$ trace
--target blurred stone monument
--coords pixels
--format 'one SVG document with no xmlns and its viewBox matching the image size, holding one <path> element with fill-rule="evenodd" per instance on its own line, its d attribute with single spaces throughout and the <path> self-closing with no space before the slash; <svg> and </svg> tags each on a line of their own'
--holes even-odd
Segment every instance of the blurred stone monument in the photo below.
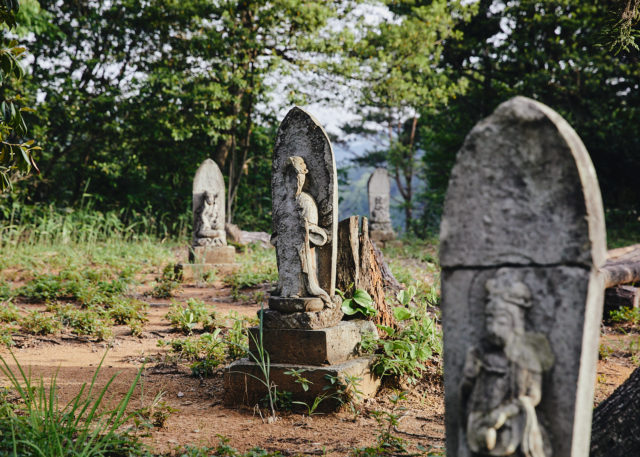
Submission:
<svg viewBox="0 0 640 457">
<path fill-rule="evenodd" d="M 324 389 L 329 383 L 325 376 L 355 375 L 361 378 L 360 389 L 365 395 L 375 393 L 379 383 L 370 372 L 371 358 L 358 357 L 357 350 L 363 330 L 376 331 L 372 323 L 342 322 L 341 300 L 335 291 L 337 246 L 338 202 L 336 165 L 331 145 L 325 131 L 311 115 L 296 107 L 287 114 L 278 131 L 273 157 L 272 176 L 272 243 L 276 249 L 279 280 L 269 299 L 269 309 L 262 311 L 264 330 L 260 339 L 259 328 L 251 329 L 250 347 L 255 354 L 256 342 L 262 340 L 265 351 L 269 353 L 271 364 L 271 378 L 281 390 L 291 391 L 296 400 L 312 401 L 319 395 L 328 393 Z M 226 400 L 228 404 L 239 403 L 254 404 L 267 393 L 264 385 L 252 377 L 260 373 L 255 363 L 248 358 L 232 363 L 225 375 Z M 295 378 L 287 374 L 292 369 L 305 371 L 304 376 L 314 383 L 305 391 Z"/>
<path fill-rule="evenodd" d="M 588 457 L 590 432 L 604 284 L 599 269 L 605 261 L 605 233 L 601 196 L 593 166 L 581 139 L 562 117 L 546 106 L 525 97 L 516 97 L 500 105 L 492 115 L 478 123 L 468 135 L 457 157 L 448 187 L 440 233 L 440 262 L 442 266 L 442 314 L 444 337 L 444 363 L 447 455 L 456 456 Z"/>
<path fill-rule="evenodd" d="M 224 272 L 232 271 L 236 268 L 234 246 L 227 246 L 225 227 L 225 188 L 224 179 L 220 170 L 216 163 L 210 159 L 206 159 L 200 166 L 196 172 L 193 183 L 193 198 L 192 202 L 193 216 L 193 236 L 192 245 L 189 251 L 189 263 L 182 265 L 183 279 L 187 280 L 204 276 L 211 271 Z"/>
<path fill-rule="evenodd" d="M 390 186 L 388 173 L 385 168 L 377 168 L 370 177 L 368 183 L 368 192 L 370 219 L 369 228 L 370 240 L 382 242 L 395 239 L 395 234 L 391 223 L 390 212 Z"/>
</svg>

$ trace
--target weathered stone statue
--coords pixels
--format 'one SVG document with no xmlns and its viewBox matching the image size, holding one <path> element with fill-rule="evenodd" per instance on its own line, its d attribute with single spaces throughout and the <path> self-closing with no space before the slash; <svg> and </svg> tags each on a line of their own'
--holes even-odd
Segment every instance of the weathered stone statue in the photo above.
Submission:
<svg viewBox="0 0 640 457">
<path fill-rule="evenodd" d="M 193 184 L 193 246 L 226 246 L 225 217 L 225 205 L 224 200 L 225 190 L 224 179 L 220 170 L 214 161 L 210 159 L 206 159 L 197 170 Z"/>
<path fill-rule="evenodd" d="M 528 286 L 519 279 L 517 270 L 505 268 L 498 271 L 495 277 L 486 281 L 487 299 L 485 311 L 485 335 L 479 344 L 469 351 L 465 361 L 461 391 L 463 402 L 466 406 L 466 432 L 469 448 L 476 454 L 498 456 L 513 455 L 519 447 L 525 457 L 550 457 L 551 452 L 547 433 L 539 422 L 535 408 L 542 398 L 542 376 L 553 364 L 553 355 L 546 336 L 542 334 L 525 331 L 525 312 L 532 304 L 532 297 Z"/>
<path fill-rule="evenodd" d="M 456 457 L 506 456 L 527 457 L 588 457 L 590 430 L 604 284 L 600 269 L 606 257 L 603 209 L 597 179 L 588 154 L 578 135 L 558 114 L 546 106 L 521 96 L 500 104 L 493 114 L 474 126 L 457 156 L 447 191 L 440 233 L 440 263 L 442 267 L 442 316 L 444 339 L 444 370 L 447 454 Z"/>
<path fill-rule="evenodd" d="M 205 159 L 196 172 L 193 183 L 192 201 L 193 219 L 193 234 L 192 245 L 189 251 L 189 263 L 181 264 L 182 274 L 184 280 L 200 279 L 213 272 L 233 272 L 237 267 L 235 263 L 235 249 L 231 246 L 227 246 L 225 226 L 225 188 L 224 179 L 220 170 L 216 163 L 210 159 Z"/>
<path fill-rule="evenodd" d="M 340 405 L 333 398 L 337 386 L 329 383 L 328 378 L 358 377 L 358 390 L 365 396 L 375 395 L 380 381 L 372 371 L 373 357 L 358 354 L 363 334 L 376 333 L 376 326 L 370 321 L 342 321 L 341 300 L 335 295 L 338 220 L 337 175 L 332 148 L 326 133 L 311 115 L 296 107 L 289 111 L 278 130 L 273 157 L 272 178 L 272 243 L 276 249 L 279 281 L 269 298 L 269 309 L 262 310 L 263 326 L 250 328 L 249 350 L 256 358 L 259 347 L 270 355 L 269 378 L 280 390 L 289 392 L 296 401 L 313 402 L 320 396 L 328 398 L 320 407 L 332 410 Z M 262 369 L 253 359 L 243 358 L 232 363 L 224 373 L 225 403 L 255 405 L 266 393 Z M 303 388 L 290 373 L 302 370 L 310 383 Z"/>
<path fill-rule="evenodd" d="M 280 328 L 322 328 L 334 325 L 341 320 L 340 299 L 335 294 L 335 280 L 337 245 L 337 177 L 333 152 L 326 133 L 314 118 L 299 108 L 293 108 L 281 124 L 276 141 L 274 156 L 272 178 L 273 229 L 272 242 L 276 248 L 279 279 L 277 288 L 272 292 L 269 302 L 270 311 L 265 312 L 265 325 Z"/>
<path fill-rule="evenodd" d="M 369 209 L 370 213 L 370 238 L 375 241 L 385 241 L 395 239 L 395 234 L 391 223 L 390 214 L 390 184 L 387 170 L 384 168 L 377 168 L 372 174 L 368 182 Z"/>
</svg>

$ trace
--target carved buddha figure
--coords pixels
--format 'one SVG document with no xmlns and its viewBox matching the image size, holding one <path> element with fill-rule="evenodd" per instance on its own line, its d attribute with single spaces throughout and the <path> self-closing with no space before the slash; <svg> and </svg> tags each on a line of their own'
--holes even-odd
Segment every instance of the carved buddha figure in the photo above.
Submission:
<svg viewBox="0 0 640 457">
<path fill-rule="evenodd" d="M 223 221 L 218 221 L 218 213 L 216 205 L 219 204 L 217 194 L 213 194 L 209 191 L 205 191 L 202 198 L 202 202 L 200 206 L 196 211 L 195 220 L 196 227 L 194 231 L 195 233 L 195 245 L 200 246 L 211 246 L 224 245 L 224 241 L 226 237 L 223 227 Z"/>
<path fill-rule="evenodd" d="M 498 271 L 494 277 L 485 283 L 488 296 L 485 311 L 485 323 L 486 335 L 479 345 L 471 349 L 467 355 L 461 389 L 466 418 L 466 436 L 469 447 L 476 456 L 504 456 L 551 457 L 551 451 L 544 429 L 539 422 L 535 407 L 540 403 L 542 396 L 542 376 L 553 364 L 553 356 L 548 341 L 544 335 L 525 331 L 525 310 L 531 306 L 531 292 L 527 285 L 520 280 L 513 269 L 504 268 Z"/>
</svg>

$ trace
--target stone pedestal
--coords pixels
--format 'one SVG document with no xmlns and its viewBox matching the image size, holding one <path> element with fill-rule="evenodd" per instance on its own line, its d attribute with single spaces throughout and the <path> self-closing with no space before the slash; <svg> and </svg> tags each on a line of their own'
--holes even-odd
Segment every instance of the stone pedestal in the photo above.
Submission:
<svg viewBox="0 0 640 457">
<path fill-rule="evenodd" d="M 235 262 L 235 248 L 232 246 L 196 246 L 189 249 L 189 263 L 179 265 L 182 275 L 182 279 L 186 281 L 203 279 L 209 274 L 230 274 L 238 270 L 239 266 Z"/>
<path fill-rule="evenodd" d="M 315 330 L 291 329 L 263 329 L 262 342 L 264 349 L 269 355 L 271 366 L 270 375 L 271 381 L 277 385 L 278 391 L 291 392 L 294 400 L 312 403 L 317 396 L 334 394 L 335 389 L 324 389 L 332 384 L 327 377 L 336 377 L 355 376 L 359 378 L 358 389 L 366 396 L 374 396 L 380 384 L 379 379 L 371 373 L 372 357 L 358 357 L 359 344 L 364 332 L 375 332 L 375 326 L 369 321 L 349 321 L 327 328 Z M 225 405 L 254 405 L 268 394 L 263 383 L 253 377 L 263 378 L 263 374 L 252 358 L 245 358 L 231 364 L 227 369 L 224 376 L 225 396 Z M 307 391 L 286 371 L 293 370 L 301 371 L 302 376 L 311 382 Z M 259 340 L 259 329 L 255 327 L 250 330 L 250 351 L 256 355 L 256 344 Z M 334 409 L 339 406 L 339 402 L 334 399 L 323 402 L 322 410 Z"/>
</svg>

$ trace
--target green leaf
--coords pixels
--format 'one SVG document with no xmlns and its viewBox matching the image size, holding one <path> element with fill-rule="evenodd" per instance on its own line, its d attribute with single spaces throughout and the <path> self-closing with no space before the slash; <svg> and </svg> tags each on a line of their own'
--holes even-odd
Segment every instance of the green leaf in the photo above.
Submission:
<svg viewBox="0 0 640 457">
<path fill-rule="evenodd" d="M 409 319 L 413 316 L 413 312 L 410 310 L 406 308 L 402 307 L 397 307 L 393 309 L 393 311 L 394 317 L 398 320 L 403 321 Z"/>
</svg>

